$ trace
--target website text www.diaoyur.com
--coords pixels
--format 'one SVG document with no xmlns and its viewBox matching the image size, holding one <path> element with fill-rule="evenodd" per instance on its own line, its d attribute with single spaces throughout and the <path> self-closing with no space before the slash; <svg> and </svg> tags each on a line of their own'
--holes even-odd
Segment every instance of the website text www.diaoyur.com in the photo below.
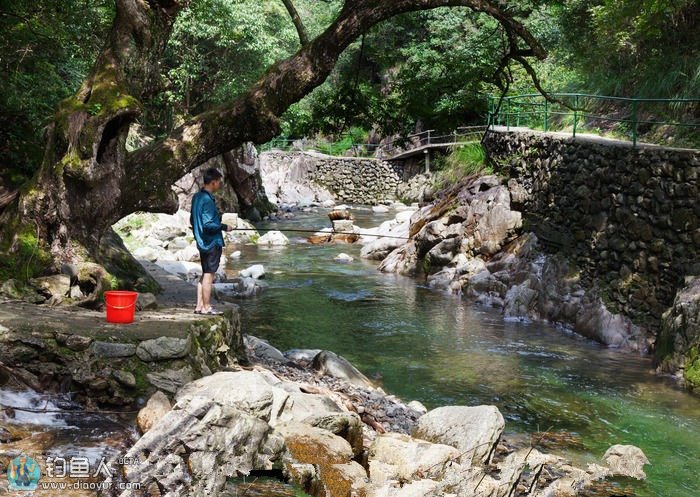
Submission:
<svg viewBox="0 0 700 497">
<path fill-rule="evenodd" d="M 77 482 L 39 482 L 37 487 L 47 490 L 109 490 L 113 489 L 122 490 L 136 490 L 141 488 L 141 482 L 91 482 L 79 481 Z"/>
</svg>

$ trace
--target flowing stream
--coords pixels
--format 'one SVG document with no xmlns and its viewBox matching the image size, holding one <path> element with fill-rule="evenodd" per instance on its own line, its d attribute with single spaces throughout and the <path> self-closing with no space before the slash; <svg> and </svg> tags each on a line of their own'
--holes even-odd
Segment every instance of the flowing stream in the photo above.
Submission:
<svg viewBox="0 0 700 497">
<path fill-rule="evenodd" d="M 597 461 L 612 444 L 633 444 L 642 448 L 652 463 L 646 467 L 648 481 L 640 483 L 625 480 L 623 485 L 634 488 L 640 497 L 700 497 L 700 399 L 678 390 L 670 380 L 655 376 L 650 359 L 610 350 L 568 332 L 544 324 L 506 322 L 499 313 L 426 288 L 420 280 L 377 272 L 376 263 L 359 258 L 360 245 L 309 245 L 292 232 L 287 233 L 293 243 L 286 247 L 228 246 L 227 251 L 242 250 L 242 259 L 229 263 L 230 272 L 258 263 L 265 265 L 267 290 L 258 298 L 242 302 L 244 332 L 264 338 L 282 350 L 293 348 L 324 348 L 344 356 L 389 392 L 408 400 L 421 400 L 426 406 L 496 404 L 506 419 L 507 436 L 516 437 L 536 431 L 565 431 L 581 442 L 562 451 L 578 464 Z M 319 229 L 330 225 L 324 209 L 317 212 L 298 212 L 293 219 L 260 224 L 259 228 L 294 229 Z M 356 224 L 364 228 L 376 226 L 390 215 L 355 210 Z M 354 263 L 344 264 L 332 260 L 341 251 L 356 257 Z"/>
</svg>

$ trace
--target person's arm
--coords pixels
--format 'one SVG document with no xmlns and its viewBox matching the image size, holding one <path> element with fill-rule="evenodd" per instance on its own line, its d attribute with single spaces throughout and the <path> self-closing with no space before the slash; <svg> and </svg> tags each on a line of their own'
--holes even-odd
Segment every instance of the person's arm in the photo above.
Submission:
<svg viewBox="0 0 700 497">
<path fill-rule="evenodd" d="M 225 224 L 220 222 L 220 218 L 213 202 L 209 202 L 203 206 L 202 213 L 202 227 L 203 231 L 209 234 L 215 234 L 221 231 L 228 231 L 228 226 Z"/>
</svg>

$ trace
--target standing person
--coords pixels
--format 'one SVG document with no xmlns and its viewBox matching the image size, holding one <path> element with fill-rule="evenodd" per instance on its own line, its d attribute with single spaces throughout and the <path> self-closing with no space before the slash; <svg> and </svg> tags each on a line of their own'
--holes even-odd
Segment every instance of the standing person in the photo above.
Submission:
<svg viewBox="0 0 700 497">
<path fill-rule="evenodd" d="M 231 231 L 232 227 L 222 223 L 213 194 L 223 186 L 223 176 L 216 168 L 209 168 L 204 173 L 204 186 L 193 196 L 190 221 L 200 256 L 203 274 L 197 286 L 197 303 L 194 313 L 199 314 L 219 315 L 224 313 L 215 310 L 210 304 L 211 291 L 215 273 L 218 271 L 224 243 L 222 231 Z"/>
</svg>

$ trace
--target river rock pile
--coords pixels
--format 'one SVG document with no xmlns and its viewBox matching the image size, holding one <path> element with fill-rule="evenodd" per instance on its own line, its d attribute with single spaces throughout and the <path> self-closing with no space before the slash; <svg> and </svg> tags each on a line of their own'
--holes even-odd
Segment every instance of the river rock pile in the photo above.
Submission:
<svg viewBox="0 0 700 497">
<path fill-rule="evenodd" d="M 139 483 L 142 488 L 122 491 L 119 497 L 154 496 L 220 496 L 228 478 L 255 472 L 259 475 L 280 467 L 284 476 L 315 497 L 464 497 L 482 495 L 497 497 L 528 496 L 575 496 L 600 480 L 613 476 L 644 478 L 643 466 L 649 462 L 640 449 L 632 446 L 614 446 L 605 454 L 603 463 L 581 469 L 573 467 L 564 458 L 540 452 L 532 447 L 497 451 L 505 423 L 495 406 L 446 406 L 422 414 L 372 387 L 325 382 L 326 374 L 314 372 L 321 362 L 327 372 L 335 369 L 356 375 L 339 356 L 315 354 L 308 369 L 309 353 L 297 351 L 285 355 L 261 341 L 248 336 L 248 348 L 259 362 L 254 369 L 222 372 L 191 382 L 176 393 L 171 410 L 160 398 L 159 413 L 148 417 L 151 428 L 130 448 L 125 457 L 139 459 L 142 464 L 126 467 L 118 478 L 124 483 Z M 369 421 L 360 408 L 365 406 L 348 392 L 360 393 L 361 402 L 384 397 L 384 404 L 403 412 L 411 422 L 395 431 L 387 430 L 383 424 Z"/>
<path fill-rule="evenodd" d="M 408 222 L 397 228 L 400 233 L 408 232 L 411 239 L 406 243 L 381 238 L 365 246 L 362 256 L 374 258 L 386 255 L 379 268 L 383 271 L 425 276 L 430 287 L 460 294 L 477 302 L 501 309 L 507 318 L 549 321 L 566 325 L 583 335 L 610 346 L 645 352 L 652 340 L 647 331 L 633 324 L 623 315 L 610 313 L 596 288 L 585 285 L 577 267 L 561 255 L 548 254 L 541 247 L 535 234 L 523 228 L 521 214 L 510 205 L 519 192 L 513 191 L 496 175 L 467 178 L 438 194 L 436 200 L 413 214 Z"/>
</svg>

